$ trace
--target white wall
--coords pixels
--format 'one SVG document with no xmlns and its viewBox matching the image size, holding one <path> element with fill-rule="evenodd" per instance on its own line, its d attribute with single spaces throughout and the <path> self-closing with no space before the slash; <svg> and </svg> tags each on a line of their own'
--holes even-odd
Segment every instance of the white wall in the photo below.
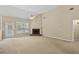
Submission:
<svg viewBox="0 0 79 59">
<path fill-rule="evenodd" d="M 32 33 L 32 29 L 40 29 L 40 34 L 42 34 L 42 26 L 41 28 L 42 24 L 42 20 L 41 17 L 42 19 L 41 15 L 36 16 L 34 19 L 31 20 L 31 35 Z"/>
<path fill-rule="evenodd" d="M 56 8 L 53 10 L 52 10 L 49 12 L 43 14 L 42 19 L 43 33 L 43 35 L 48 37 L 60 39 L 68 41 L 73 41 L 72 37 L 73 39 L 72 29 L 73 31 L 73 19 L 76 17 L 74 16 L 76 13 L 75 9 L 73 10 L 68 10 L 72 7 L 76 8 L 76 6 L 61 6 L 57 8 Z M 78 7 L 78 6 L 77 5 L 77 7 Z M 78 15 L 78 14 L 77 13 L 77 15 Z"/>
</svg>

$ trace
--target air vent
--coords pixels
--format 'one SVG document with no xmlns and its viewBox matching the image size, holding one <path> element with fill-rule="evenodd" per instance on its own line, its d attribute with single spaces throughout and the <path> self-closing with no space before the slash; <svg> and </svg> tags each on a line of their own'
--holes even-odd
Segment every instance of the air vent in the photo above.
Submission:
<svg viewBox="0 0 79 59">
<path fill-rule="evenodd" d="M 68 10 L 73 10 L 75 8 L 71 8 Z"/>
</svg>

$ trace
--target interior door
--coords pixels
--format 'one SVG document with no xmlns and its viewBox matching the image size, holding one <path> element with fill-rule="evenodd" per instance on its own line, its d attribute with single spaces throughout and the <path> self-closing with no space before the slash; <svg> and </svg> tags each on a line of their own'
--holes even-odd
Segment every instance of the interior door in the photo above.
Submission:
<svg viewBox="0 0 79 59">
<path fill-rule="evenodd" d="M 74 39 L 78 41 L 79 41 L 79 20 L 74 20 Z"/>
<path fill-rule="evenodd" d="M 6 23 L 5 26 L 5 35 L 6 33 L 5 37 L 7 38 L 11 38 L 14 37 L 14 29 L 13 31 L 14 27 L 14 24 L 12 23 Z"/>
</svg>

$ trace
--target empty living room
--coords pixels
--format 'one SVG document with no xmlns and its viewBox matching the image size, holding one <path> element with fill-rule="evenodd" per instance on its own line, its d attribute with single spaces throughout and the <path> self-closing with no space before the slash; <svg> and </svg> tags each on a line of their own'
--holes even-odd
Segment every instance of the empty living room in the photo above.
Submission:
<svg viewBox="0 0 79 59">
<path fill-rule="evenodd" d="M 78 54 L 79 52 L 79 5 L 0 5 L 0 54 Z"/>
</svg>

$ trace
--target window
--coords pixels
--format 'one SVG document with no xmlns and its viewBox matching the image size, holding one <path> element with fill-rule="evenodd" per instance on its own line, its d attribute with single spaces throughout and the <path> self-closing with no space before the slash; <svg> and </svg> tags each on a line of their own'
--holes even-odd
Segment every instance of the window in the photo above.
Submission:
<svg viewBox="0 0 79 59">
<path fill-rule="evenodd" d="M 16 22 L 16 32 L 19 33 L 28 33 L 29 31 L 29 23 L 21 22 Z"/>
</svg>

